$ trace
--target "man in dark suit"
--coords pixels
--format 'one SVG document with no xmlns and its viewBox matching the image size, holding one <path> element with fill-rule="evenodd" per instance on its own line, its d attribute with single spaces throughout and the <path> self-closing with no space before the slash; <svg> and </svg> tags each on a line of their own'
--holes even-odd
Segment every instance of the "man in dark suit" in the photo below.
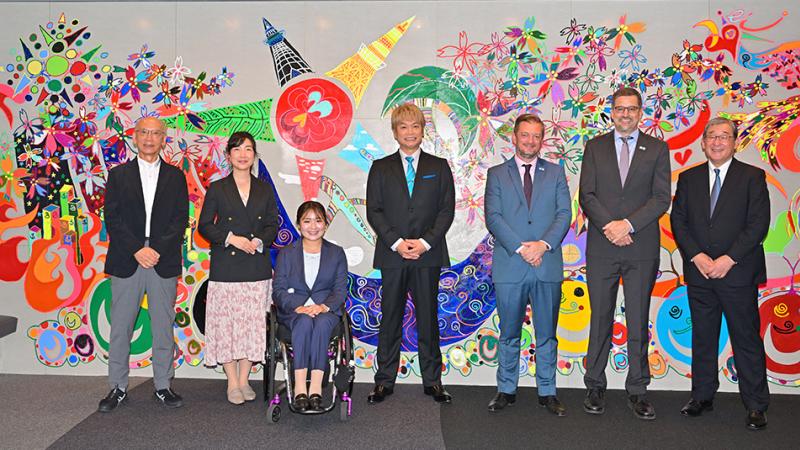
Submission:
<svg viewBox="0 0 800 450">
<path fill-rule="evenodd" d="M 563 277 L 563 264 L 561 243 L 568 230 L 571 217 L 570 197 L 564 168 L 538 157 L 544 136 L 544 123 L 534 114 L 523 114 L 516 119 L 512 141 L 516 148 L 515 157 L 488 170 L 485 196 L 486 226 L 495 238 L 493 254 L 492 275 L 500 320 L 499 363 L 497 374 L 498 392 L 487 407 L 494 413 L 515 402 L 519 375 L 521 330 L 527 304 L 531 303 L 536 341 L 536 381 L 540 405 L 557 416 L 566 416 L 566 409 L 556 396 L 557 325 Z"/>
<path fill-rule="evenodd" d="M 392 393 L 399 365 L 402 325 L 407 293 L 411 291 L 415 306 L 418 340 L 418 352 L 425 394 L 433 396 L 435 402 L 450 403 L 451 397 L 441 384 L 442 359 L 439 344 L 438 304 L 437 295 L 441 268 L 450 265 L 445 235 L 454 220 L 455 199 L 453 178 L 447 160 L 420 151 L 425 120 L 421 111 L 414 104 L 403 104 L 393 110 L 391 119 L 394 136 L 399 145 L 399 151 L 374 162 L 369 172 L 367 186 L 367 219 L 377 235 L 373 266 L 381 270 L 382 279 L 381 323 L 379 328 L 375 385 L 368 397 L 369 404 L 380 402 Z"/>
<path fill-rule="evenodd" d="M 614 130 L 589 141 L 586 146 L 581 170 L 579 202 L 589 220 L 586 252 L 587 258 L 587 281 L 591 311 L 590 332 L 584 380 L 588 390 L 584 403 L 584 411 L 591 414 L 603 414 L 605 406 L 604 394 L 607 386 L 605 371 L 608 360 L 620 277 L 623 282 L 625 315 L 628 332 L 628 373 L 625 385 L 628 396 L 628 405 L 639 419 L 655 420 L 655 410 L 645 396 L 650 378 L 648 355 L 648 320 L 651 294 L 659 264 L 660 233 L 658 219 L 669 207 L 671 198 L 670 179 L 670 157 L 666 143 L 639 131 L 638 126 L 643 114 L 641 95 L 633 88 L 621 88 L 612 95 L 612 116 Z"/>
<path fill-rule="evenodd" d="M 177 168 L 163 161 L 158 155 L 166 144 L 166 127 L 162 121 L 152 116 L 137 121 L 133 141 L 138 151 L 138 157 L 109 171 L 103 215 L 110 240 L 104 272 L 111 277 L 112 298 L 109 361 L 109 383 L 112 389 L 99 405 L 99 412 L 110 412 L 127 399 L 130 345 L 134 325 L 144 294 L 147 294 L 152 333 L 152 357 L 156 400 L 169 407 L 182 407 L 182 398 L 169 387 L 174 373 L 173 363 L 174 351 L 173 325 L 175 314 L 174 305 L 177 293 L 177 278 L 182 273 L 182 254 L 181 247 L 185 230 L 188 225 L 188 191 L 184 174 Z"/>
<path fill-rule="evenodd" d="M 687 170 L 680 175 L 671 215 L 672 229 L 684 262 L 684 280 L 687 285 L 692 325 L 692 397 L 680 412 L 685 416 L 699 416 L 706 410 L 713 410 L 713 398 L 718 388 L 718 346 L 722 313 L 726 318 L 732 344 L 741 397 L 748 412 L 746 422 L 748 429 L 759 430 L 767 425 L 765 412 L 769 404 L 765 351 L 761 338 L 758 305 L 758 284 L 766 282 L 765 254 L 762 243 L 767 234 L 770 221 L 770 205 L 764 171 L 733 158 L 738 134 L 734 122 L 724 118 L 714 118 L 706 124 L 701 145 L 709 162 Z"/>
</svg>

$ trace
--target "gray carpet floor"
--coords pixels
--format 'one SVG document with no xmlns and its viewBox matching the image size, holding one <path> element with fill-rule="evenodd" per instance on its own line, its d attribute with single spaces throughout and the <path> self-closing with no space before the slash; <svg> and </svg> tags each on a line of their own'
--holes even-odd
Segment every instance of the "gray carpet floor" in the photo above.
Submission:
<svg viewBox="0 0 800 450">
<path fill-rule="evenodd" d="M 485 409 L 495 391 L 494 387 L 448 386 L 456 401 L 451 405 L 437 405 L 416 385 L 398 385 L 393 395 L 380 405 L 368 406 L 365 399 L 371 385 L 355 384 L 353 414 L 347 422 L 340 421 L 338 410 L 319 416 L 292 415 L 285 406 L 278 424 L 269 424 L 262 400 L 238 406 L 225 402 L 225 380 L 176 379 L 172 386 L 185 398 L 185 406 L 172 411 L 154 402 L 152 382 L 143 378 L 132 379 L 129 400 L 111 414 L 96 413 L 97 403 L 108 391 L 104 377 L 0 375 L 0 449 L 54 448 L 58 449 L 153 448 L 228 448 L 254 446 L 276 449 L 332 449 L 347 448 L 396 449 L 575 448 L 792 448 L 798 441 L 797 415 L 800 411 L 800 395 L 772 395 L 768 429 L 758 432 L 747 431 L 744 426 L 745 413 L 737 394 L 718 394 L 714 411 L 699 418 L 683 418 L 678 411 L 687 399 L 687 393 L 655 391 L 648 394 L 659 415 L 655 422 L 638 421 L 626 406 L 624 391 L 609 391 L 607 411 L 604 416 L 589 416 L 582 412 L 583 389 L 560 389 L 559 396 L 568 408 L 568 417 L 555 418 L 537 405 L 535 388 L 520 388 L 516 406 L 492 415 Z"/>
</svg>

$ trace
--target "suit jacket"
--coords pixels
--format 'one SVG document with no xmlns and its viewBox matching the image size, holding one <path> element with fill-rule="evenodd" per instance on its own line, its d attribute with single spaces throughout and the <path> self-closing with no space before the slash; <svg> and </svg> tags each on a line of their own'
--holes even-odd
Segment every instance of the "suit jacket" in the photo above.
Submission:
<svg viewBox="0 0 800 450">
<path fill-rule="evenodd" d="M 109 246 L 105 266 L 105 274 L 125 278 L 132 276 L 139 265 L 133 255 L 144 247 L 146 213 L 139 167 L 137 159 L 133 159 L 110 170 L 106 186 L 104 210 L 104 219 L 109 238 Z M 161 278 L 171 278 L 180 275 L 182 271 L 182 246 L 184 234 L 188 226 L 188 213 L 189 205 L 187 184 L 183 172 L 161 159 L 154 200 L 150 220 L 149 246 L 161 255 L 158 263 L 154 268 Z"/>
<path fill-rule="evenodd" d="M 341 316 L 342 312 L 342 307 L 347 297 L 348 274 L 346 257 L 343 248 L 324 239 L 321 252 L 319 271 L 312 287 L 308 286 L 305 279 L 304 262 L 302 239 L 298 239 L 284 247 L 278 254 L 275 270 L 275 277 L 272 284 L 272 296 L 278 311 L 278 319 L 283 323 L 290 323 L 296 314 L 295 309 L 303 304 L 310 298 L 317 304 L 324 304 L 328 306 L 331 312 Z"/>
<path fill-rule="evenodd" d="M 710 286 L 711 281 L 704 278 L 690 259 L 702 252 L 714 259 L 727 253 L 736 263 L 721 281 L 730 286 L 751 286 L 766 282 L 765 252 L 762 245 L 769 229 L 770 217 L 769 195 L 763 170 L 732 159 L 718 198 L 713 216 L 709 217 L 710 203 L 710 175 L 707 163 L 689 169 L 680 174 L 670 219 L 673 233 L 683 259 L 685 283 L 695 285 Z"/>
<path fill-rule="evenodd" d="M 399 151 L 372 163 L 369 173 L 367 185 L 367 219 L 377 235 L 377 239 L 373 264 L 374 268 L 401 268 L 407 266 L 432 267 L 449 267 L 450 263 L 445 236 L 454 219 L 455 203 L 454 183 L 450 168 L 446 160 L 420 151 L 413 192 L 410 197 Z M 411 261 L 403 259 L 397 252 L 391 250 L 391 246 L 400 238 L 422 238 L 432 247 L 417 260 Z"/>
<path fill-rule="evenodd" d="M 671 175 L 669 150 L 665 142 L 640 132 L 624 187 L 620 180 L 614 140 L 614 132 L 610 132 L 589 141 L 584 151 L 579 187 L 579 203 L 589 220 L 586 252 L 588 256 L 621 257 L 632 260 L 655 259 L 659 257 L 660 230 L 658 219 L 669 209 L 671 198 Z M 602 229 L 608 222 L 627 218 L 634 228 L 633 243 L 627 246 L 619 247 L 607 240 Z"/>
<path fill-rule="evenodd" d="M 277 234 L 279 226 L 279 213 L 273 189 L 270 184 L 251 175 L 250 191 L 246 207 L 242 201 L 232 174 L 211 184 L 206 194 L 198 225 L 199 232 L 211 243 L 210 272 L 210 280 L 230 282 L 249 281 L 258 281 L 272 278 L 272 267 L 269 249 Z M 224 246 L 229 232 L 249 239 L 258 238 L 263 242 L 263 252 L 251 255 L 232 246 Z"/>
<path fill-rule="evenodd" d="M 486 224 L 496 241 L 493 252 L 492 277 L 494 282 L 518 282 L 523 278 L 529 266 L 533 269 L 535 275 L 540 281 L 557 282 L 563 281 L 563 258 L 560 244 L 568 230 L 571 217 L 570 195 L 565 173 L 562 167 L 539 158 L 533 171 L 533 192 L 530 209 L 524 195 L 523 184 L 515 158 L 488 169 L 485 197 L 484 196 Z M 524 241 L 543 240 L 552 246 L 542 257 L 542 264 L 538 267 L 531 267 L 516 251 Z"/>
</svg>

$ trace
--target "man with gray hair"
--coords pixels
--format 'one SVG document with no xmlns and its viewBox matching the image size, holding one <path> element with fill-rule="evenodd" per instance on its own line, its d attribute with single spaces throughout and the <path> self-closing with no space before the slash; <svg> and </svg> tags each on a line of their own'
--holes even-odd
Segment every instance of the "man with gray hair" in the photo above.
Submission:
<svg viewBox="0 0 800 450">
<path fill-rule="evenodd" d="M 713 398 L 719 386 L 718 347 L 722 316 L 725 315 L 733 349 L 741 397 L 748 412 L 746 423 L 747 429 L 758 430 L 767 425 L 766 412 L 769 402 L 764 345 L 759 333 L 758 286 L 767 280 L 763 241 L 767 234 L 770 222 L 770 204 L 764 170 L 733 159 L 738 135 L 735 123 L 725 118 L 714 118 L 705 126 L 701 146 L 709 162 L 687 170 L 680 175 L 671 215 L 671 227 L 683 259 L 685 282 L 687 286 L 692 326 L 692 393 L 690 401 L 680 410 L 683 416 L 696 417 L 713 408 Z"/>
<path fill-rule="evenodd" d="M 182 272 L 182 245 L 184 233 L 188 223 L 188 191 L 185 177 L 181 170 L 163 161 L 159 155 L 166 145 L 166 127 L 162 121 L 152 116 L 137 121 L 133 141 L 138 151 L 138 157 L 109 171 L 103 214 L 110 242 L 104 272 L 111 277 L 111 324 L 109 358 L 109 383 L 112 391 L 99 403 L 98 412 L 110 412 L 127 399 L 130 347 L 133 330 L 144 295 L 147 294 L 147 309 L 151 321 L 153 371 L 156 401 L 173 408 L 182 406 L 182 398 L 169 387 L 173 376 L 175 299 L 177 294 L 177 278 Z"/>
</svg>

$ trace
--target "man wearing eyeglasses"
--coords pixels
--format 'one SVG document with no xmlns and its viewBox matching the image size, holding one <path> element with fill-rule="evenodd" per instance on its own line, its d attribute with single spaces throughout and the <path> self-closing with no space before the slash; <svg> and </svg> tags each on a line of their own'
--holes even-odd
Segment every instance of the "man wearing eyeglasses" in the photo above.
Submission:
<svg viewBox="0 0 800 450">
<path fill-rule="evenodd" d="M 641 94 L 633 88 L 624 87 L 613 93 L 611 115 L 615 130 L 590 140 L 586 145 L 581 169 L 579 203 L 589 220 L 586 253 L 587 282 L 591 308 L 590 331 L 584 380 L 587 390 L 583 411 L 590 414 L 603 414 L 605 410 L 605 392 L 607 385 L 605 370 L 609 357 L 620 278 L 623 283 L 625 321 L 627 326 L 628 371 L 625 386 L 628 396 L 628 405 L 639 419 L 654 420 L 656 411 L 646 396 L 650 378 L 648 355 L 648 320 L 651 295 L 659 265 L 660 233 L 658 221 L 669 207 L 671 198 L 670 179 L 670 158 L 667 143 L 639 131 L 638 126 L 643 115 Z"/>
<path fill-rule="evenodd" d="M 104 210 L 104 217 L 109 239 L 105 271 L 110 277 L 112 294 L 110 322 L 109 375 L 110 393 L 99 402 L 98 412 L 110 412 L 127 399 L 130 346 L 133 330 L 144 296 L 147 296 L 146 310 L 149 315 L 152 335 L 152 362 L 156 401 L 168 407 L 182 407 L 182 398 L 169 387 L 175 371 L 173 367 L 174 346 L 173 325 L 175 314 L 174 306 L 177 293 L 177 278 L 182 272 L 182 245 L 184 232 L 188 224 L 188 193 L 186 179 L 181 170 L 163 161 L 159 155 L 166 145 L 166 127 L 162 121 L 152 116 L 137 121 L 132 140 L 139 153 L 137 157 L 110 170 L 107 181 Z"/>
<path fill-rule="evenodd" d="M 765 254 L 762 243 L 768 232 L 770 221 L 770 203 L 764 171 L 733 158 L 738 135 L 735 123 L 725 118 L 713 118 L 706 126 L 700 143 L 709 162 L 684 171 L 679 177 L 671 218 L 672 229 L 683 259 L 685 282 L 687 286 L 692 326 L 692 399 L 680 410 L 683 416 L 696 417 L 713 408 L 713 398 L 719 386 L 718 347 L 722 314 L 724 313 L 731 339 L 741 398 L 748 412 L 746 423 L 747 429 L 758 430 L 767 426 L 766 412 L 769 402 L 765 351 L 761 337 L 758 304 L 758 285 L 766 282 Z"/>
</svg>

